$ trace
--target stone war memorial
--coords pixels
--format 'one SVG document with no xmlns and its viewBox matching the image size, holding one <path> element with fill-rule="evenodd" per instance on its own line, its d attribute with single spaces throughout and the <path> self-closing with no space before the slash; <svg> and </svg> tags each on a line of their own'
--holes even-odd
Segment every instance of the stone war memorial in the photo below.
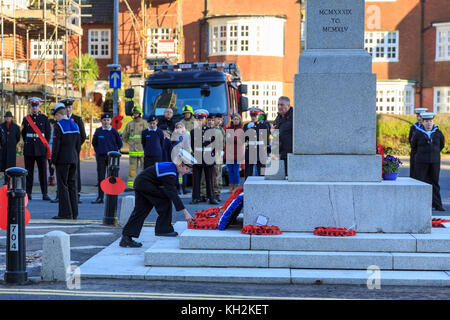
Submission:
<svg viewBox="0 0 450 320">
<path fill-rule="evenodd" d="M 400 178 L 395 181 L 382 181 L 381 156 L 376 153 L 376 75 L 372 73 L 372 57 L 364 48 L 364 0 L 307 0 L 306 49 L 299 59 L 299 72 L 295 77 L 293 154 L 288 154 L 288 178 L 283 180 L 264 179 L 260 177 L 250 177 L 245 184 L 244 224 L 253 224 L 258 215 L 268 216 L 271 224 L 277 225 L 282 231 L 312 231 L 318 226 L 348 228 L 352 226 L 356 232 L 381 233 L 431 233 L 431 186 L 410 178 Z M 266 195 L 261 199 L 260 194 Z"/>
<path fill-rule="evenodd" d="M 193 228 L 185 222 L 177 222 L 173 228 L 181 235 L 177 238 L 151 237 L 154 230 L 147 230 L 143 237 L 144 247 L 135 254 L 144 254 L 144 266 L 140 255 L 124 267 L 131 251 L 118 247 L 118 241 L 97 256 L 119 270 L 111 276 L 123 275 L 128 276 L 130 265 L 137 264 L 143 279 L 221 282 L 296 284 L 347 284 L 370 285 L 371 274 L 378 270 L 380 285 L 450 286 L 450 230 L 443 228 L 432 228 L 431 185 L 409 178 L 401 177 L 394 181 L 382 181 L 381 156 L 376 153 L 376 75 L 372 74 L 371 57 L 364 49 L 364 0 L 307 0 L 306 49 L 299 59 L 298 72 L 295 78 L 293 153 L 288 155 L 288 177 L 281 177 L 282 170 L 267 170 L 273 175 L 262 177 L 249 177 L 244 184 L 241 217 L 227 228 L 207 230 Z M 313 234 L 316 227 L 352 228 L 357 233 L 350 236 L 327 236 Z M 264 234 L 245 233 L 244 229 L 262 222 L 280 229 L 282 233 Z M 104 263 L 97 267 L 93 258 L 81 267 L 83 277 L 98 277 L 99 273 L 105 273 Z"/>
</svg>

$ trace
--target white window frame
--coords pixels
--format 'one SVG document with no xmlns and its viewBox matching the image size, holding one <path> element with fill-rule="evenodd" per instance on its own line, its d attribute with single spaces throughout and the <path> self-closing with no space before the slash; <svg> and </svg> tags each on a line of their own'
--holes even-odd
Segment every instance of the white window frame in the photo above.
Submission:
<svg viewBox="0 0 450 320">
<path fill-rule="evenodd" d="M 386 114 L 414 114 L 414 89 L 413 84 L 406 82 L 383 82 L 379 81 L 381 82 L 377 82 L 376 99 L 376 112 Z"/>
<path fill-rule="evenodd" d="M 372 62 L 399 62 L 399 31 L 365 31 L 365 43 L 364 47 L 372 56 Z"/>
<path fill-rule="evenodd" d="M 103 59 L 104 58 L 106 59 L 111 57 L 111 29 L 88 29 L 88 50 L 89 54 L 95 58 L 99 58 Z M 101 38 L 102 32 L 106 32 L 107 35 L 107 39 Z M 107 54 L 103 54 L 102 50 L 104 50 L 107 49 Z M 96 32 L 97 36 L 95 39 L 93 33 Z M 98 47 L 94 49 L 94 46 Z M 107 46 L 105 48 L 101 46 Z"/>
<path fill-rule="evenodd" d="M 267 115 L 267 119 L 272 121 L 276 118 L 278 110 L 278 98 L 283 95 L 283 83 L 275 81 L 248 81 L 242 83 L 247 85 L 248 89 L 247 97 L 249 104 L 249 108 L 253 107 L 262 109 Z M 243 114 L 243 121 L 250 121 L 249 111 Z"/>
<path fill-rule="evenodd" d="M 433 109 L 434 113 L 450 113 L 450 87 L 434 87 L 434 98 Z"/>
<path fill-rule="evenodd" d="M 225 55 L 251 55 L 274 56 L 284 56 L 284 29 L 285 19 L 280 17 L 240 17 L 211 19 L 209 22 L 209 43 L 208 56 Z"/>
<path fill-rule="evenodd" d="M 56 57 L 58 59 L 62 59 L 64 54 L 64 41 L 62 40 L 55 41 L 47 40 L 47 43 L 43 40 L 31 39 L 30 44 L 30 59 L 52 59 Z"/>
<path fill-rule="evenodd" d="M 175 40 L 174 33 L 176 31 L 169 27 L 153 27 L 147 29 L 148 42 L 147 43 L 147 56 L 155 58 L 158 57 L 173 57 L 177 56 L 178 48 L 178 42 L 176 38 Z M 170 54 L 160 52 L 159 44 L 159 40 L 174 40 L 174 53 L 168 53 Z"/>
<path fill-rule="evenodd" d="M 450 22 L 446 23 L 441 23 L 433 24 L 433 25 L 436 29 L 436 52 L 435 61 L 450 61 Z"/>
<path fill-rule="evenodd" d="M 2 78 L 5 83 L 22 82 L 28 82 L 28 72 L 26 63 L 18 62 L 15 63 L 11 60 L 7 59 L 3 59 L 0 63 L 0 82 Z"/>
</svg>

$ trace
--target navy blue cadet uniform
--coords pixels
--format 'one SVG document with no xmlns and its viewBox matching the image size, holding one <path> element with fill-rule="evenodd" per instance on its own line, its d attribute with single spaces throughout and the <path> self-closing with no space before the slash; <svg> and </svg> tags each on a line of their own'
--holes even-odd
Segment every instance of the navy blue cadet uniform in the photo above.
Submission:
<svg viewBox="0 0 450 320">
<path fill-rule="evenodd" d="M 92 142 L 96 154 L 98 186 L 98 198 L 92 203 L 103 203 L 104 193 L 100 186 L 100 184 L 105 178 L 107 168 L 108 164 L 108 152 L 113 151 L 118 152 L 122 147 L 122 141 L 119 134 L 111 125 L 108 129 L 104 129 L 102 125 L 102 127 L 97 128 L 94 134 Z M 111 114 L 103 114 L 101 119 L 108 118 L 112 118 Z"/>
<path fill-rule="evenodd" d="M 420 113 L 428 111 L 427 110 L 427 108 L 416 108 L 415 110 L 416 116 L 418 121 L 411 126 L 410 129 L 408 139 L 409 142 L 411 147 L 410 158 L 410 176 L 411 178 L 415 178 L 414 173 L 415 175 L 415 154 L 412 149 L 412 137 L 413 137 L 416 130 L 421 124 L 422 123 L 419 123 L 420 118 L 421 120 Z"/>
<path fill-rule="evenodd" d="M 26 191 L 30 200 L 31 198 L 34 176 L 34 164 L 37 163 L 40 186 L 44 201 L 45 200 L 50 200 L 47 194 L 48 191 L 47 186 L 47 149 L 24 116 L 22 123 L 22 129 L 21 133 L 24 144 L 23 150 L 25 167 L 28 173 L 26 177 Z M 39 129 L 46 140 L 50 141 L 51 131 L 50 124 L 47 116 L 46 116 L 39 112 L 36 114 L 30 114 L 31 119 Z M 39 100 L 30 100 L 31 106 L 40 105 Z"/>
<path fill-rule="evenodd" d="M 170 233 L 174 231 L 172 224 L 172 202 L 178 212 L 186 208 L 178 195 L 177 188 L 177 169 L 175 164 L 171 162 L 159 162 L 143 170 L 136 178 L 134 183 L 135 195 L 135 206 L 126 225 L 123 230 L 122 235 L 132 237 L 139 237 L 143 225 L 146 218 L 153 208 L 157 211 L 158 217 L 156 221 L 155 230 L 155 235 Z"/>
<path fill-rule="evenodd" d="M 160 128 L 156 127 L 155 129 L 148 128 L 142 131 L 141 136 L 141 140 L 144 151 L 144 169 L 155 164 L 154 163 L 163 161 L 164 136 L 163 132 Z M 152 115 L 148 118 L 148 122 L 156 120 L 156 116 Z"/>
<path fill-rule="evenodd" d="M 440 152 L 443 148 L 445 144 L 445 140 L 443 134 L 435 124 L 430 132 L 425 131 L 424 126 L 420 125 L 416 130 L 412 138 L 411 148 L 415 155 L 414 164 L 415 165 L 414 178 L 432 185 L 432 207 L 440 211 L 445 211 L 443 208 L 440 193 L 439 179 L 440 169 Z"/>
<path fill-rule="evenodd" d="M 78 156 L 78 152 L 81 141 L 79 128 L 76 123 L 68 119 L 61 119 L 55 126 L 54 131 L 52 153 L 52 163 L 56 168 L 57 189 L 59 204 L 58 216 L 53 218 L 60 219 L 77 219 L 78 215 L 78 190 L 77 186 Z M 56 105 L 53 112 L 55 112 L 59 109 Z M 66 108 L 61 102 L 60 108 Z"/>
</svg>

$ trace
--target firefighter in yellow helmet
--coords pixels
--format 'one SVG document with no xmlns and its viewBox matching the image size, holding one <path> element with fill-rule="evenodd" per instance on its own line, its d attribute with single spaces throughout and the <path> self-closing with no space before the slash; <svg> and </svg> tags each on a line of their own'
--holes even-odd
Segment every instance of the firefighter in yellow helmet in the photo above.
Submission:
<svg viewBox="0 0 450 320">
<path fill-rule="evenodd" d="M 134 188 L 134 182 L 139 166 L 143 171 L 144 165 L 144 152 L 141 140 L 141 135 L 142 131 L 146 129 L 146 122 L 142 118 L 142 112 L 139 107 L 135 106 L 132 111 L 133 121 L 128 122 L 122 134 L 122 141 L 128 143 L 129 147 L 129 169 L 127 181 L 127 190 L 129 191 Z"/>
<path fill-rule="evenodd" d="M 194 125 L 195 121 L 193 108 L 189 105 L 185 105 L 182 110 L 183 116 L 184 114 L 184 118 L 182 121 L 185 126 L 186 130 L 188 133 L 192 130 L 194 129 Z"/>
</svg>

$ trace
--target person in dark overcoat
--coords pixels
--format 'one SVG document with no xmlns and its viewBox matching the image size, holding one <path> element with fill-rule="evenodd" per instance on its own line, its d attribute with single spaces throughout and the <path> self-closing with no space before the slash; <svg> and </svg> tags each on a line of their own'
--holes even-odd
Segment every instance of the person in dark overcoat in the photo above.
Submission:
<svg viewBox="0 0 450 320">
<path fill-rule="evenodd" d="M 20 128 L 13 120 L 13 114 L 9 111 L 5 113 L 5 122 L 1 124 L 1 128 L 4 134 L 5 139 L 5 143 L 1 150 L 1 164 L 0 171 L 3 172 L 7 169 L 12 167 L 16 167 L 16 157 L 17 145 L 20 140 Z"/>
<path fill-rule="evenodd" d="M 445 142 L 444 136 L 437 126 L 433 124 L 434 113 L 421 113 L 421 117 L 423 118 L 423 124 L 417 128 L 412 138 L 412 150 L 415 154 L 415 170 L 414 174 L 416 179 L 432 185 L 432 205 L 433 209 L 440 211 L 444 211 L 440 194 L 439 178 L 440 170 L 440 151 L 444 148 Z"/>
<path fill-rule="evenodd" d="M 417 128 L 421 125 L 422 125 L 423 120 L 420 114 L 427 111 L 427 109 L 425 108 L 416 108 L 415 110 L 417 122 L 413 124 L 410 128 L 408 139 L 410 146 L 412 142 L 412 138 Z M 411 149 L 410 156 L 410 177 L 414 179 L 414 162 L 415 154 L 414 154 Z"/>
<path fill-rule="evenodd" d="M 80 132 L 78 126 L 75 122 L 68 119 L 66 109 L 64 103 L 57 103 L 54 107 L 51 112 L 54 115 L 57 122 L 54 127 L 54 131 L 52 153 L 52 166 L 56 167 L 57 190 L 59 202 L 59 206 L 58 215 L 52 219 L 77 219 L 78 215 L 78 194 L 77 181 L 78 153 L 80 142 Z"/>
<path fill-rule="evenodd" d="M 288 162 L 287 160 L 288 154 L 293 152 L 293 110 L 290 104 L 290 99 L 285 96 L 281 96 L 278 100 L 278 114 L 274 122 L 274 129 L 278 129 L 279 139 L 279 158 L 284 161 L 285 167 L 285 175 L 288 176 Z"/>
</svg>

